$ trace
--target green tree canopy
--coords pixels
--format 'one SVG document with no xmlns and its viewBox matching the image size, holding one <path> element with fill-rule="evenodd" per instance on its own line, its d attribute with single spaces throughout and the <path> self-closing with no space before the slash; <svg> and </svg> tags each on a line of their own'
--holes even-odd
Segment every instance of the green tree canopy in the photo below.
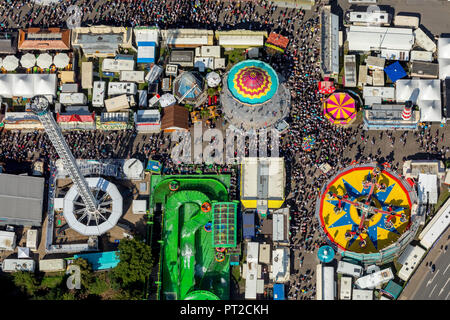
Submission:
<svg viewBox="0 0 450 320">
<path fill-rule="evenodd" d="M 113 271 L 115 277 L 126 286 L 133 285 L 139 285 L 144 283 L 146 278 L 151 271 L 153 264 L 151 253 L 151 247 L 146 244 L 145 243 L 135 239 L 124 239 L 120 241 L 119 248 L 119 257 L 120 261 Z"/>
</svg>

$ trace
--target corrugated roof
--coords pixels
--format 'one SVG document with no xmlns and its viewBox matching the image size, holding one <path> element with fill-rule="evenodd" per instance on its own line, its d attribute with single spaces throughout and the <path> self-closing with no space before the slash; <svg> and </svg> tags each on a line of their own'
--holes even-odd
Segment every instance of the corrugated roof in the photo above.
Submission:
<svg viewBox="0 0 450 320">
<path fill-rule="evenodd" d="M 189 110 L 184 107 L 178 105 L 168 106 L 168 107 L 164 108 L 164 113 L 162 117 L 161 124 L 161 129 L 165 130 L 166 129 L 172 129 L 176 128 L 187 129 L 189 128 L 188 122 L 189 116 Z"/>
<path fill-rule="evenodd" d="M 28 225 L 30 221 L 34 223 L 34 225 L 41 225 L 42 219 L 42 210 L 44 191 L 44 178 L 27 176 L 20 176 L 8 174 L 0 174 L 0 218 L 22 220 Z"/>
</svg>

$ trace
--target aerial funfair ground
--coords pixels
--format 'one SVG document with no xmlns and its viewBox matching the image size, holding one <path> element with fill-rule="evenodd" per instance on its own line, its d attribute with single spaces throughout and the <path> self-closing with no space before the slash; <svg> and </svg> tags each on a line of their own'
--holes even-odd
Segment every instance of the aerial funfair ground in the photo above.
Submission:
<svg viewBox="0 0 450 320">
<path fill-rule="evenodd" d="M 162 244 L 160 265 L 161 279 L 160 298 L 167 300 L 208 300 L 229 299 L 230 287 L 230 261 L 226 249 L 236 247 L 236 215 L 237 205 L 233 202 L 229 202 L 227 189 L 230 184 L 229 176 L 192 176 L 152 176 L 153 191 L 151 197 L 152 205 L 161 204 L 163 217 L 162 228 Z"/>
<path fill-rule="evenodd" d="M 316 214 L 323 232 L 327 236 L 327 241 L 340 251 L 349 251 L 362 254 L 376 253 L 394 244 L 410 227 L 413 202 L 415 198 L 415 191 L 409 187 L 403 179 L 390 169 L 373 164 L 366 164 L 347 167 L 336 174 L 322 190 L 316 205 Z"/>
</svg>

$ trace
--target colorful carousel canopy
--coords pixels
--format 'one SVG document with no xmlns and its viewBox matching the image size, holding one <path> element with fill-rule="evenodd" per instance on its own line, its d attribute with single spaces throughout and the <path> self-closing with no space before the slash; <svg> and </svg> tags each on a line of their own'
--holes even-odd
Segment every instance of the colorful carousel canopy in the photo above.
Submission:
<svg viewBox="0 0 450 320">
<path fill-rule="evenodd" d="M 356 107 L 355 100 L 349 95 L 346 93 L 340 92 L 332 94 L 325 102 L 324 105 L 324 116 L 330 120 L 334 124 L 339 124 L 344 125 L 348 124 L 355 119 L 356 115 Z"/>
<path fill-rule="evenodd" d="M 232 67 L 228 75 L 227 82 L 229 90 L 235 99 L 244 104 L 253 105 L 262 104 L 270 100 L 276 94 L 278 87 L 278 77 L 275 71 L 271 66 L 264 62 L 256 60 L 246 60 L 238 63 Z"/>
</svg>

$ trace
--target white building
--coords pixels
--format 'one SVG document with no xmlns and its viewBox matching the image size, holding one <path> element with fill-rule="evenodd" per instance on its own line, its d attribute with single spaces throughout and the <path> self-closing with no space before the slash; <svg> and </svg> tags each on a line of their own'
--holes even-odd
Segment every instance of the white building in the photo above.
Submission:
<svg viewBox="0 0 450 320">
<path fill-rule="evenodd" d="M 245 281 L 246 279 L 245 288 L 245 299 L 256 300 L 257 296 L 257 287 L 258 273 L 258 269 L 260 269 L 260 265 L 258 263 L 259 243 L 255 242 L 247 242 L 247 259 L 244 270 L 243 274 L 245 274 Z"/>
<path fill-rule="evenodd" d="M 105 72 L 112 72 L 129 71 L 133 71 L 135 66 L 135 62 L 134 60 L 122 59 L 115 59 L 105 58 L 102 63 L 102 71 Z"/>
<path fill-rule="evenodd" d="M 432 204 L 437 204 L 438 198 L 438 186 L 437 175 L 433 174 L 419 174 L 418 181 L 418 192 L 419 204 L 423 204 L 426 205 L 427 203 Z"/>
<path fill-rule="evenodd" d="M 104 101 L 106 90 L 105 91 L 106 86 L 106 82 L 104 81 L 94 81 L 93 85 L 92 104 L 93 106 L 98 107 L 103 107 L 104 105 Z"/>
<path fill-rule="evenodd" d="M 122 110 L 129 109 L 130 107 L 129 99 L 128 98 L 126 94 L 107 99 L 104 101 L 107 112 L 114 112 Z"/>
<path fill-rule="evenodd" d="M 373 273 L 360 278 L 355 281 L 355 284 L 357 288 L 362 289 L 373 289 L 382 285 L 383 284 L 388 282 L 394 278 L 393 271 L 389 268 L 388 268 Z M 355 292 L 353 292 L 354 296 Z"/>
<path fill-rule="evenodd" d="M 337 271 L 335 271 L 339 274 L 349 275 L 355 277 L 355 278 L 360 277 L 363 273 L 363 267 L 362 267 L 358 265 L 346 262 L 342 260 L 338 262 Z"/>
<path fill-rule="evenodd" d="M 347 87 L 356 87 L 357 83 L 357 79 L 356 60 L 356 56 L 354 55 L 345 55 L 344 58 L 344 86 Z"/>
<path fill-rule="evenodd" d="M 374 50 L 378 51 L 384 49 L 405 50 L 410 51 L 414 43 L 414 35 L 412 29 L 406 28 L 379 27 L 361 26 L 350 26 L 347 33 L 347 37 L 349 44 L 349 51 L 355 51 L 366 52 Z"/>
<path fill-rule="evenodd" d="M 137 92 L 137 87 L 136 83 L 126 82 L 109 82 L 108 85 L 108 96 L 120 95 L 124 94 L 129 95 L 135 95 Z"/>
<path fill-rule="evenodd" d="M 0 96 L 4 98 L 20 97 L 27 98 L 31 98 L 38 95 L 44 95 L 51 103 L 56 95 L 57 83 L 57 79 L 56 74 L 28 74 L 8 73 L 6 74 L 0 74 Z"/>
<path fill-rule="evenodd" d="M 322 10 L 320 15 L 321 29 L 321 44 L 320 51 L 321 69 L 324 76 L 328 76 L 337 75 L 339 72 L 339 17 L 336 15 L 331 13 L 331 6 L 324 6 Z"/>
<path fill-rule="evenodd" d="M 439 73 L 439 79 L 444 80 L 448 77 L 450 77 L 450 38 L 439 38 L 438 41 L 438 51 Z"/>
<path fill-rule="evenodd" d="M 26 247 L 30 248 L 30 250 L 35 251 L 37 250 L 38 232 L 38 230 L 34 229 L 29 229 L 27 232 L 26 243 Z"/>
<path fill-rule="evenodd" d="M 316 300 L 335 300 L 336 294 L 336 284 L 334 278 L 334 268 L 330 266 L 323 266 L 322 264 L 318 264 L 316 270 Z"/>
<path fill-rule="evenodd" d="M 409 245 L 408 246 L 398 259 L 397 262 L 403 266 L 398 273 L 399 278 L 403 280 L 403 281 L 407 281 L 410 277 L 419 264 L 422 258 L 426 252 L 422 247 Z"/>
<path fill-rule="evenodd" d="M 2 231 L 0 231 L 0 250 L 10 251 L 14 251 L 16 246 L 16 236 L 14 232 Z"/>
<path fill-rule="evenodd" d="M 134 120 L 137 132 L 141 132 L 156 133 L 160 132 L 161 128 L 161 116 L 159 110 L 138 110 L 134 115 Z"/>
<path fill-rule="evenodd" d="M 368 290 L 354 289 L 352 295 L 352 300 L 373 300 L 373 290 Z"/>
<path fill-rule="evenodd" d="M 450 198 L 445 203 L 439 210 L 430 222 L 426 226 L 423 230 L 419 235 L 420 244 L 426 248 L 426 249 L 430 249 L 437 240 L 441 235 L 447 228 L 450 222 Z"/>
<path fill-rule="evenodd" d="M 39 260 L 39 271 L 44 272 L 56 272 L 65 271 L 66 269 L 66 261 L 63 259 L 46 259 L 44 260 Z"/>
<path fill-rule="evenodd" d="M 145 200 L 133 200 L 132 205 L 132 210 L 133 214 L 146 214 L 147 208 L 147 201 Z"/>
<path fill-rule="evenodd" d="M 119 80 L 122 82 L 130 82 L 143 83 L 145 82 L 144 77 L 144 71 L 121 71 L 120 74 Z"/>
<path fill-rule="evenodd" d="M 412 50 L 410 54 L 410 59 L 411 61 L 415 61 L 432 62 L 433 60 L 433 53 L 428 51 L 426 51 Z"/>
<path fill-rule="evenodd" d="M 352 294 L 352 278 L 343 276 L 342 278 L 341 276 L 340 287 L 340 300 L 351 300 Z"/>
<path fill-rule="evenodd" d="M 290 263 L 289 248 L 279 248 L 272 251 L 272 265 L 271 267 L 272 271 L 270 274 L 270 278 L 276 283 L 283 283 L 288 281 L 290 276 Z"/>
<path fill-rule="evenodd" d="M 411 102 L 419 106 L 421 113 L 421 117 L 420 121 L 425 122 L 441 122 L 442 118 L 441 95 L 440 80 L 434 79 L 400 79 L 396 81 L 396 98 L 397 102 L 413 101 Z"/>
<path fill-rule="evenodd" d="M 2 270 L 5 272 L 14 272 L 21 271 L 30 272 L 34 272 L 35 267 L 35 263 L 34 260 L 30 259 L 5 259 L 4 261 L 3 259 Z"/>
<path fill-rule="evenodd" d="M 87 102 L 87 98 L 84 93 L 80 93 L 76 92 L 78 93 L 60 93 L 59 100 L 60 103 L 64 105 L 85 105 Z"/>
<path fill-rule="evenodd" d="M 135 27 L 133 29 L 135 36 L 135 41 L 137 45 L 137 63 L 155 63 L 156 49 L 159 44 L 159 28 L 143 27 Z"/>
<path fill-rule="evenodd" d="M 420 47 L 426 50 L 434 53 L 436 50 L 436 45 L 433 40 L 428 37 L 423 31 L 420 27 L 414 30 L 415 40 L 415 44 Z"/>
<path fill-rule="evenodd" d="M 364 86 L 363 89 L 363 94 L 364 104 L 368 106 L 370 106 L 374 104 L 380 104 L 383 102 L 391 102 L 395 101 L 395 88 L 393 87 L 378 87 Z"/>
<path fill-rule="evenodd" d="M 162 42 L 162 46 L 177 47 L 196 47 L 204 45 L 213 45 L 214 30 L 196 29 L 191 29 L 183 28 L 181 29 L 172 29 L 160 30 L 160 33 Z"/>
</svg>

